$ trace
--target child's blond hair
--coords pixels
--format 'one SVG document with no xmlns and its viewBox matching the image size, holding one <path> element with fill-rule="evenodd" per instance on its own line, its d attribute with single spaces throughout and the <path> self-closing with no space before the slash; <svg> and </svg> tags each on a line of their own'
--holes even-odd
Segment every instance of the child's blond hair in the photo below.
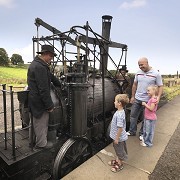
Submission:
<svg viewBox="0 0 180 180">
<path fill-rule="evenodd" d="M 156 96 L 158 95 L 158 86 L 156 85 L 149 85 L 148 88 L 150 88 L 154 91 Z"/>
<path fill-rule="evenodd" d="M 121 103 L 123 107 L 127 104 L 129 103 L 129 98 L 127 94 L 120 94 L 116 95 L 115 99 L 116 99 L 118 103 L 122 102 Z"/>
</svg>

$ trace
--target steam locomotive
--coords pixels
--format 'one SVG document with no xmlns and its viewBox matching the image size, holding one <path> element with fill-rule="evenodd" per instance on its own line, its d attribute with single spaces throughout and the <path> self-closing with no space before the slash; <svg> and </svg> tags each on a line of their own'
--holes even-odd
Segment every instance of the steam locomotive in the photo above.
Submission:
<svg viewBox="0 0 180 180">
<path fill-rule="evenodd" d="M 16 131 L 14 125 L 13 92 L 11 88 L 10 92 L 12 105 L 11 110 L 12 131 L 8 132 L 6 126 L 6 89 L 4 84 L 3 87 L 4 117 L 4 133 L 0 133 L 0 179 L 5 180 L 22 179 L 26 180 L 45 179 L 51 179 L 58 180 L 70 172 L 88 159 L 94 154 L 110 143 L 109 134 L 109 126 L 114 110 L 114 98 L 117 93 L 122 93 L 123 83 L 127 83 L 125 76 L 123 82 L 119 84 L 115 76 L 123 60 L 126 67 L 127 45 L 111 41 L 110 38 L 110 32 L 112 16 L 104 15 L 102 18 L 102 36 L 93 31 L 87 21 L 85 26 L 72 26 L 69 31 L 62 32 L 38 18 L 35 19 L 35 24 L 37 28 L 37 36 L 33 38 L 33 56 L 42 43 L 53 45 L 58 55 L 51 63 L 51 70 L 58 78 L 61 83 L 61 87 L 56 87 L 51 83 L 51 96 L 55 107 L 54 111 L 50 113 L 48 132 L 48 140 L 53 143 L 52 149 L 34 150 L 33 145 L 33 128 L 28 106 L 27 90 L 17 92 L 20 105 L 20 112 L 22 120 L 22 128 Z M 119 62 L 115 63 L 109 54 L 109 47 L 121 49 L 121 54 Z M 39 31 L 40 25 L 53 34 L 44 37 L 44 36 L 39 37 Z M 115 67 L 117 71 L 113 74 L 107 69 L 109 60 Z M 129 113 L 128 107 L 125 113 Z M 70 51 L 67 50 L 69 47 Z"/>
</svg>

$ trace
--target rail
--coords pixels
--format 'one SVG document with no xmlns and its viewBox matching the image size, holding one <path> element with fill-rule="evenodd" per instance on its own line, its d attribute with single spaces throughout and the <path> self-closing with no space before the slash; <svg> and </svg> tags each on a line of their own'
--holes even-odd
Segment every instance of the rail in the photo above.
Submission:
<svg viewBox="0 0 180 180">
<path fill-rule="evenodd" d="M 7 139 L 8 141 L 7 136 L 7 117 L 6 102 L 6 94 L 8 93 L 10 94 L 11 104 L 11 126 L 12 130 L 11 128 L 12 132 L 12 153 L 14 161 L 16 159 L 15 144 L 15 132 L 14 117 L 14 100 L 13 95 L 14 97 L 14 91 L 12 90 L 12 86 L 10 86 L 10 91 L 7 91 L 6 88 L 6 84 L 2 84 L 3 91 L 2 89 L 3 97 L 3 106 L 4 122 L 4 138 L 5 146 L 5 150 L 7 150 Z"/>
<path fill-rule="evenodd" d="M 4 114 L 4 148 L 6 151 L 8 147 L 7 144 L 7 143 L 9 139 L 7 136 L 8 132 L 7 123 L 8 119 L 7 118 L 7 94 L 10 94 L 10 109 L 11 123 L 11 127 L 10 132 L 11 130 L 12 144 L 12 154 L 13 160 L 16 160 L 16 145 L 15 140 L 16 132 L 18 132 L 28 128 L 30 128 L 30 126 L 16 130 L 15 129 L 15 121 L 14 114 L 15 112 L 21 110 L 19 109 L 14 109 L 14 95 L 13 86 L 9 86 L 9 90 L 6 89 L 6 84 L 1 84 L 2 87 L 1 92 L 2 90 L 3 104 L 2 112 L 0 112 L 0 115 Z"/>
</svg>

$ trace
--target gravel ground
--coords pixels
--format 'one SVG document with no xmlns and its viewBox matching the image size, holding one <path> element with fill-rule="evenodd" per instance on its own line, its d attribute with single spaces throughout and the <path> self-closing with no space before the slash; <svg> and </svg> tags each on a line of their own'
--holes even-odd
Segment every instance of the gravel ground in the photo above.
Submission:
<svg viewBox="0 0 180 180">
<path fill-rule="evenodd" d="M 14 93 L 14 111 L 15 109 L 14 116 L 14 120 L 16 128 L 19 128 L 17 127 L 21 126 L 21 120 L 19 110 L 19 102 L 17 98 L 17 93 Z M 10 95 L 11 94 L 7 93 L 6 100 L 7 107 L 6 105 L 6 107 L 7 111 L 6 109 L 7 115 L 7 127 L 9 131 L 11 128 L 11 106 Z M 3 110 L 4 112 L 3 105 L 3 98 L 2 91 L 0 91 L 0 132 L 3 132 L 4 128 L 4 115 Z"/>
<path fill-rule="evenodd" d="M 149 180 L 180 180 L 180 122 L 179 124 L 173 135 L 167 145 L 162 155 L 158 161 L 155 168 L 153 172 L 149 177 Z"/>
</svg>

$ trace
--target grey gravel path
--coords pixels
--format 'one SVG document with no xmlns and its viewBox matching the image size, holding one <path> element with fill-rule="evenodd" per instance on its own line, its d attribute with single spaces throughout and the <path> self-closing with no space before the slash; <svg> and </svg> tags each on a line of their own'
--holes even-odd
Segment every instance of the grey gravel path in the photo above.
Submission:
<svg viewBox="0 0 180 180">
<path fill-rule="evenodd" d="M 179 124 L 173 135 L 167 145 L 155 168 L 153 172 L 149 177 L 150 180 L 180 180 L 180 122 Z"/>
</svg>

